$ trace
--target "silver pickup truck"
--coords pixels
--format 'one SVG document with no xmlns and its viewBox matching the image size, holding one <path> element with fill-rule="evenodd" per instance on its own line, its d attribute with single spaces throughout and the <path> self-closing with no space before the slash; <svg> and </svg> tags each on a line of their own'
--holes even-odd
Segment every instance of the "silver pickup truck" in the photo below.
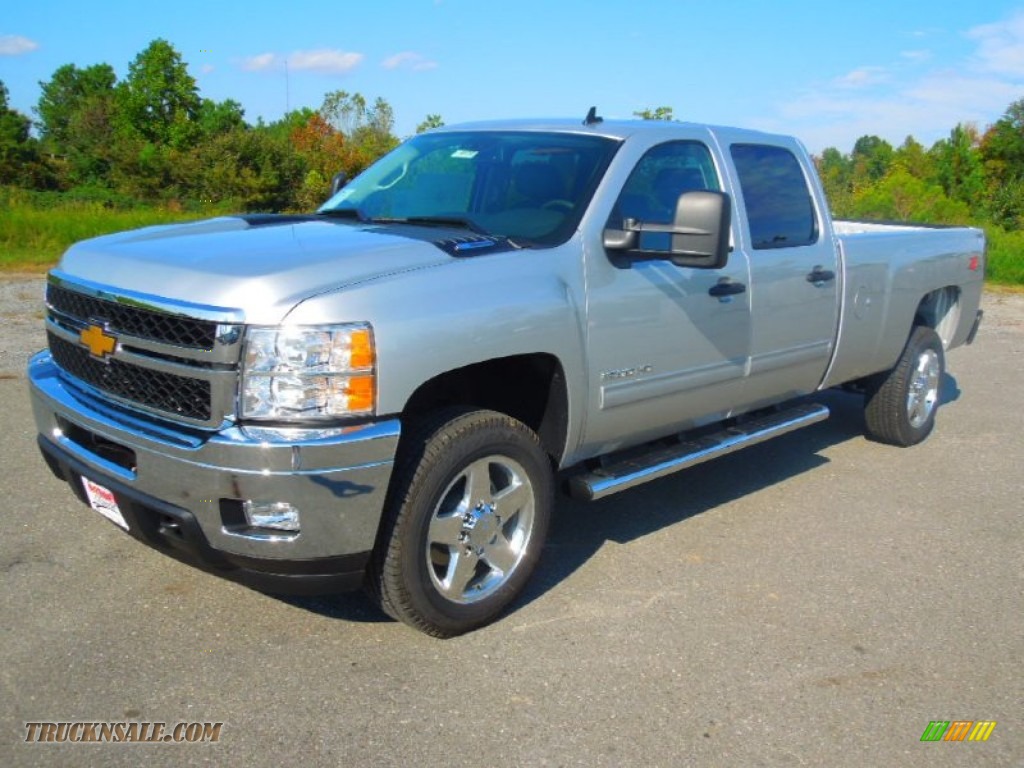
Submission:
<svg viewBox="0 0 1024 768">
<path fill-rule="evenodd" d="M 986 245 L 979 229 L 832 222 L 811 159 L 792 137 L 684 123 L 602 121 L 591 114 L 586 121 L 485 123 L 444 128 L 411 138 L 342 188 L 314 215 L 239 215 L 105 236 L 74 245 L 50 273 L 46 291 L 48 348 L 29 362 L 30 389 L 43 457 L 81 500 L 150 546 L 266 591 L 314 593 L 364 586 L 387 613 L 431 635 L 453 636 L 492 621 L 519 593 L 538 562 L 559 484 L 575 497 L 596 499 L 827 418 L 812 393 L 841 385 L 864 393 L 866 433 L 879 441 L 908 447 L 924 439 L 934 426 L 947 350 L 971 341 L 978 327 Z"/>
</svg>

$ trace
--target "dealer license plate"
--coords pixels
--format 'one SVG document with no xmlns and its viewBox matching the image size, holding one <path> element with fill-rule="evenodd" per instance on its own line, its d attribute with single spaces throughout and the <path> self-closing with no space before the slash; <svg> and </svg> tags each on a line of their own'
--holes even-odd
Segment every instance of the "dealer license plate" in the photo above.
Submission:
<svg viewBox="0 0 1024 768">
<path fill-rule="evenodd" d="M 111 491 L 87 478 L 83 477 L 82 481 L 91 507 L 109 520 L 127 531 L 129 527 L 117 504 L 115 497 Z"/>
</svg>

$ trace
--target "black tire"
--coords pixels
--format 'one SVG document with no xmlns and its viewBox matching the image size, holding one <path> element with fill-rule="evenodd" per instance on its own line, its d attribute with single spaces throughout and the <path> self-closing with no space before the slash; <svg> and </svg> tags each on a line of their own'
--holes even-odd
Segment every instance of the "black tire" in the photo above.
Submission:
<svg viewBox="0 0 1024 768">
<path fill-rule="evenodd" d="M 927 438 L 934 426 L 936 413 L 941 401 L 941 389 L 945 368 L 943 346 L 940 338 L 934 330 L 925 326 L 917 326 L 913 330 L 899 359 L 892 369 L 874 377 L 868 382 L 865 403 L 866 434 L 872 440 L 903 447 L 915 445 Z"/>
<path fill-rule="evenodd" d="M 534 432 L 517 420 L 494 411 L 449 409 L 411 426 L 402 443 L 368 577 L 368 592 L 389 615 L 435 637 L 453 637 L 491 622 L 519 595 L 535 568 L 547 533 L 554 496 L 553 469 Z"/>
</svg>

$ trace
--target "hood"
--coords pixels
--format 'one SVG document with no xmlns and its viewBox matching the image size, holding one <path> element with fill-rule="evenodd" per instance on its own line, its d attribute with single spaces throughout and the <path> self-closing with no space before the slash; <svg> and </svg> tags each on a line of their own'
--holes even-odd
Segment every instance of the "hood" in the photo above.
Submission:
<svg viewBox="0 0 1024 768">
<path fill-rule="evenodd" d="M 454 258 L 443 250 L 444 238 L 458 237 L 460 230 L 399 226 L 375 226 L 311 216 L 238 216 L 174 225 L 159 226 L 94 238 L 70 247 L 58 267 L 68 278 L 82 278 L 98 284 L 164 298 L 244 311 L 246 323 L 277 324 L 295 304 L 314 295 L 365 281 L 452 262 Z"/>
</svg>

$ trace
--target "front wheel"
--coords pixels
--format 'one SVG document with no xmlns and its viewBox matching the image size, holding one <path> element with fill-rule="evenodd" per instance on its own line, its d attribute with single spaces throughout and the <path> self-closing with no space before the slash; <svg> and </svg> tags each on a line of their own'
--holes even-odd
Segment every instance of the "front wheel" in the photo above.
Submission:
<svg viewBox="0 0 1024 768">
<path fill-rule="evenodd" d="M 877 441 L 905 447 L 922 442 L 932 431 L 941 395 L 941 386 L 944 373 L 944 358 L 942 341 L 933 329 L 918 325 L 913 331 L 901 356 L 892 369 L 875 377 L 868 383 L 865 404 L 866 430 L 868 437 Z"/>
<path fill-rule="evenodd" d="M 369 577 L 371 593 L 389 615 L 438 638 L 458 635 L 492 621 L 520 593 L 536 565 L 547 531 L 553 500 L 553 471 L 536 435 L 521 422 L 493 411 L 446 411 L 412 428 L 400 455 Z"/>
</svg>

